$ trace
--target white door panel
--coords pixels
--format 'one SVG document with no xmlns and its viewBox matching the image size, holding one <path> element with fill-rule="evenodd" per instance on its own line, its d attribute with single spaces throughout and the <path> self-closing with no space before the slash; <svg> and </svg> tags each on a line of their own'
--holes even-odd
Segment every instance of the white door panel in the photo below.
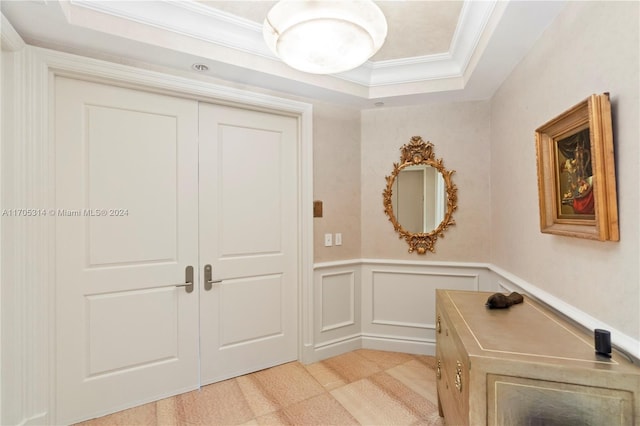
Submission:
<svg viewBox="0 0 640 426">
<path fill-rule="evenodd" d="M 185 268 L 197 260 L 197 170 L 197 102 L 64 78 L 56 78 L 56 106 L 55 127 L 56 149 L 56 298 L 57 423 L 66 423 L 198 387 L 198 287 L 190 294 L 174 284 L 185 283 Z"/>
<path fill-rule="evenodd" d="M 174 287 L 157 288 L 86 296 L 86 313 L 88 340 L 88 377 L 94 378 L 102 374 L 106 374 L 150 364 L 172 360 L 177 360 L 179 352 L 178 343 L 178 304 L 179 294 Z M 142 306 L 144 306 L 144 315 L 140 315 Z"/>
<path fill-rule="evenodd" d="M 177 168 L 176 157 L 178 140 L 176 139 L 177 117 L 160 114 L 103 106 L 86 106 L 85 111 L 87 122 L 87 150 L 88 160 L 86 182 L 87 204 L 95 209 L 110 208 L 116 216 L 99 217 L 89 219 L 89 265 L 126 264 L 166 261 L 175 262 L 177 258 Z M 117 244 L 124 239 L 128 241 L 127 245 Z M 135 155 L 131 151 L 133 146 L 136 151 Z"/>
<path fill-rule="evenodd" d="M 219 314 L 221 335 L 219 344 L 220 348 L 241 344 L 245 344 L 251 341 L 276 336 L 280 336 L 284 333 L 282 313 L 282 293 L 283 277 L 280 275 L 255 278 L 242 278 L 228 281 L 220 287 L 219 295 L 220 301 L 220 310 Z M 259 308 L 247 312 L 246 306 L 253 306 L 252 299 L 257 299 L 261 301 Z"/>
<path fill-rule="evenodd" d="M 281 188 L 281 132 L 240 127 L 227 124 L 219 124 L 219 161 L 217 173 L 220 204 L 219 228 L 221 233 L 219 240 L 220 256 L 225 258 L 258 254 L 281 254 L 281 223 L 282 207 L 279 196 L 273 194 L 273 188 Z"/>
<path fill-rule="evenodd" d="M 201 372 L 204 384 L 296 359 L 297 355 L 297 197 L 296 151 L 297 122 L 294 118 L 201 103 L 200 110 L 200 253 L 201 265 L 211 264 L 213 281 L 220 281 L 201 293 Z"/>
</svg>

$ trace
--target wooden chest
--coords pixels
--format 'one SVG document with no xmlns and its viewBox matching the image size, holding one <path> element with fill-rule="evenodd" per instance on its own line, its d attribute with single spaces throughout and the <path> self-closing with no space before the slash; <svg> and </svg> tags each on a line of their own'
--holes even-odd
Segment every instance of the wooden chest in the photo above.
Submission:
<svg viewBox="0 0 640 426">
<path fill-rule="evenodd" d="M 436 349 L 438 405 L 447 425 L 620 425 L 640 425 L 640 368 L 621 354 L 614 353 L 611 359 L 597 354 L 594 350 L 593 336 L 525 296 L 524 302 L 505 309 L 489 309 L 484 306 L 491 293 L 462 291 L 436 290 Z"/>
</svg>

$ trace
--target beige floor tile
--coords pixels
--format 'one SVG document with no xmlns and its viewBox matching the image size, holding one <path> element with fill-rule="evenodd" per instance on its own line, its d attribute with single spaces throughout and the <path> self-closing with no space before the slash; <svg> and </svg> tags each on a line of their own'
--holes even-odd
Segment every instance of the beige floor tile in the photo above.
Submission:
<svg viewBox="0 0 640 426">
<path fill-rule="evenodd" d="M 382 389 L 369 379 L 363 379 L 336 389 L 330 392 L 357 421 L 364 425 L 392 425 L 396 426 L 409 425 L 418 421 L 419 418 L 403 405 L 390 396 Z"/>
<path fill-rule="evenodd" d="M 445 423 L 443 418 L 439 416 L 438 412 L 436 411 L 437 412 L 431 414 L 424 419 L 421 419 L 415 423 L 414 423 L 410 426 L 445 426 Z"/>
<path fill-rule="evenodd" d="M 361 349 L 354 352 L 375 363 L 380 369 L 385 370 L 406 362 L 416 358 L 413 355 L 404 353 L 365 349 Z"/>
<path fill-rule="evenodd" d="M 179 405 L 177 401 L 177 397 L 171 397 L 156 402 L 156 410 L 157 426 L 169 426 L 176 425 L 180 424 L 180 419 L 183 418 L 184 414 L 179 412 Z"/>
<path fill-rule="evenodd" d="M 434 356 L 422 355 L 415 355 L 416 359 L 435 371 L 436 369 L 436 360 Z"/>
<path fill-rule="evenodd" d="M 255 419 L 258 425 L 263 426 L 285 426 L 291 424 L 287 418 L 282 411 L 278 411 L 261 416 Z"/>
<path fill-rule="evenodd" d="M 386 373 L 400 381 L 406 386 L 430 401 L 437 405 L 437 389 L 435 372 L 417 360 L 413 360 L 387 370 Z"/>
<path fill-rule="evenodd" d="M 413 414 L 417 419 L 425 419 L 435 411 L 437 413 L 437 406 L 428 399 L 413 390 L 400 381 L 385 372 L 374 375 L 368 379 L 378 386 L 395 401 L 403 406 Z"/>
<path fill-rule="evenodd" d="M 279 404 L 270 397 L 263 389 L 255 374 L 249 374 L 251 375 L 240 376 L 235 379 L 239 385 L 242 392 L 255 417 L 263 416 L 263 415 L 277 411 L 279 408 Z"/>
<path fill-rule="evenodd" d="M 295 425 L 316 426 L 325 425 L 327 426 L 334 425 L 338 426 L 357 425 L 359 424 L 353 416 L 337 401 L 327 392 L 317 396 L 300 402 L 285 409 L 284 412 L 291 424 Z"/>
<path fill-rule="evenodd" d="M 149 425 L 156 425 L 156 403 L 153 402 L 118 412 L 113 414 L 90 420 L 77 424 L 83 426 L 126 426 Z"/>
<path fill-rule="evenodd" d="M 329 368 L 321 362 L 317 362 L 305 366 L 306 370 L 328 391 L 334 389 L 343 385 L 348 383 L 340 377 L 335 371 Z"/>
<path fill-rule="evenodd" d="M 255 417 L 242 393 L 238 384 L 235 380 L 228 380 L 205 386 L 199 391 L 190 392 L 176 397 L 177 403 L 177 409 L 183 424 L 196 425 L 235 425 L 244 423 Z"/>
<path fill-rule="evenodd" d="M 331 370 L 345 381 L 349 383 L 365 378 L 382 370 L 377 364 L 369 360 L 356 352 L 350 352 L 338 356 L 321 361 L 321 363 Z"/>
<path fill-rule="evenodd" d="M 306 366 L 293 362 L 204 387 L 199 391 L 195 391 L 162 400 L 82 423 L 81 426 L 107 426 L 240 425 L 253 426 L 264 425 L 350 425 L 359 423 L 365 425 L 382 425 L 443 426 L 443 420 L 438 416 L 435 386 L 435 361 L 433 357 L 411 355 L 380 351 L 360 350 Z"/>
<path fill-rule="evenodd" d="M 314 378 L 299 362 L 292 362 L 257 372 L 252 374 L 255 378 L 260 387 L 261 391 L 266 395 L 269 400 L 274 402 L 279 409 L 287 407 L 295 403 L 309 398 L 325 392 L 324 388 Z"/>
</svg>

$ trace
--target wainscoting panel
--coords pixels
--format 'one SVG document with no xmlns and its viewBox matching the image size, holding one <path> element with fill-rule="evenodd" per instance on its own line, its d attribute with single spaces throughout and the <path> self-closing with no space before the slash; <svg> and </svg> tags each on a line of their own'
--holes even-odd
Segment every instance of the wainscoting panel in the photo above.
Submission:
<svg viewBox="0 0 640 426">
<path fill-rule="evenodd" d="M 485 264 L 441 262 L 437 263 L 366 259 L 344 261 L 316 264 L 314 268 L 314 305 L 313 319 L 314 339 L 311 360 L 318 360 L 360 348 L 364 348 L 424 354 L 435 354 L 435 289 L 448 289 L 498 291 L 497 283 Z"/>
<path fill-rule="evenodd" d="M 435 289 L 479 290 L 484 268 L 447 264 L 402 264 L 376 262 L 372 264 L 362 264 L 362 325 L 363 347 L 386 350 L 399 350 L 407 352 L 429 354 L 435 353 Z"/>
<path fill-rule="evenodd" d="M 355 325 L 355 273 L 351 271 L 339 273 L 323 275 L 320 283 L 321 289 L 321 315 L 320 332 L 326 332 L 335 329 Z"/>
<path fill-rule="evenodd" d="M 324 358 L 342 353 L 348 350 L 360 348 L 361 313 L 360 264 L 346 264 L 342 263 L 327 267 L 316 268 L 314 275 L 314 353 L 321 354 L 318 358 Z"/>
<path fill-rule="evenodd" d="M 467 290 L 478 290 L 478 274 L 468 274 L 450 275 L 432 272 L 412 273 L 372 270 L 371 293 L 372 302 L 371 311 L 371 323 L 373 324 L 425 329 L 434 329 L 435 308 L 425 303 L 433 299 L 436 288 Z"/>
</svg>

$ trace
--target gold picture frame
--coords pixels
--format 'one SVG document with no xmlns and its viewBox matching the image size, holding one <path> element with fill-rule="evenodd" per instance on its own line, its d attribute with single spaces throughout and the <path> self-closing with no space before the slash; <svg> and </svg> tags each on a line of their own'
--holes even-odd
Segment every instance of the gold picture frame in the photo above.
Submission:
<svg viewBox="0 0 640 426">
<path fill-rule="evenodd" d="M 456 170 L 448 170 L 444 167 L 442 158 L 436 159 L 433 144 L 429 141 L 425 142 L 420 136 L 413 136 L 408 143 L 400 148 L 401 154 L 399 163 L 393 163 L 393 169 L 391 174 L 384 177 L 387 183 L 383 193 L 383 204 L 385 213 L 392 224 L 400 239 L 404 239 L 409 246 L 408 253 L 415 252 L 420 255 L 424 255 L 428 252 L 435 252 L 435 244 L 439 237 L 444 238 L 444 233 L 450 226 L 455 225 L 455 221 L 452 217 L 457 208 L 457 187 L 452 181 L 452 175 Z M 445 199 L 442 205 L 442 220 L 437 223 L 433 229 L 426 229 L 417 232 L 406 229 L 399 221 L 393 208 L 394 186 L 402 172 L 417 166 L 423 166 L 434 169 L 442 177 L 443 194 Z M 425 197 L 420 200 L 429 199 Z"/>
<path fill-rule="evenodd" d="M 611 112 L 609 93 L 593 95 L 536 129 L 536 148 L 541 232 L 604 241 L 619 241 L 617 202 Z"/>
</svg>

